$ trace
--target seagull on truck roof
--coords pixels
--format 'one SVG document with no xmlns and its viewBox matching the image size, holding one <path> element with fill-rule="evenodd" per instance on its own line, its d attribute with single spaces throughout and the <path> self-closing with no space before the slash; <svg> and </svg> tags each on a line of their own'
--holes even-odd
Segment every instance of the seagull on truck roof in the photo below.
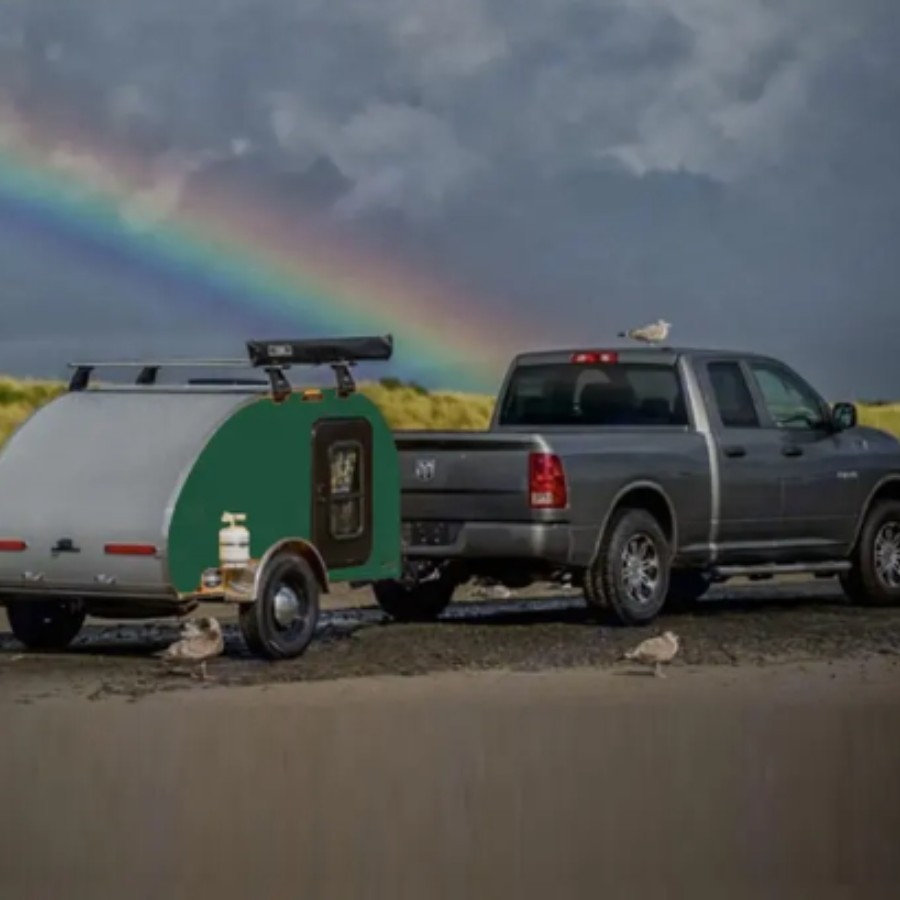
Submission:
<svg viewBox="0 0 900 900">
<path fill-rule="evenodd" d="M 660 318 L 656 322 L 626 331 L 618 333 L 618 337 L 622 337 L 646 343 L 660 343 L 666 339 L 669 333 L 672 324 Z"/>
</svg>

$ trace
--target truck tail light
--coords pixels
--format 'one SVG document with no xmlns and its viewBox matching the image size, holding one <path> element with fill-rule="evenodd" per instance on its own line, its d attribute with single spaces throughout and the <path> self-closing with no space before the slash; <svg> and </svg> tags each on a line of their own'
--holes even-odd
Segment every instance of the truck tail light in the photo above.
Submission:
<svg viewBox="0 0 900 900">
<path fill-rule="evenodd" d="M 534 452 L 529 455 L 529 485 L 530 507 L 536 509 L 560 509 L 567 507 L 567 487 L 565 473 L 561 459 L 553 453 Z"/>
<path fill-rule="evenodd" d="M 107 555 L 128 556 L 153 556 L 157 554 L 157 547 L 153 545 L 149 544 L 115 543 L 109 543 L 105 545 L 104 550 Z"/>
<path fill-rule="evenodd" d="M 8 538 L 0 538 L 0 552 L 21 552 L 27 550 L 27 544 L 24 540 Z"/>
<path fill-rule="evenodd" d="M 614 364 L 618 362 L 618 353 L 614 351 L 582 351 L 572 354 L 570 361 L 576 364 Z"/>
</svg>

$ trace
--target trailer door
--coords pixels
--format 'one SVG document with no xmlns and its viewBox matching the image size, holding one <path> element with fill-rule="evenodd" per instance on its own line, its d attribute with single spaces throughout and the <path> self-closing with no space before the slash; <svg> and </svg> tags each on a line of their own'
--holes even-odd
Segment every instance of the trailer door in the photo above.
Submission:
<svg viewBox="0 0 900 900">
<path fill-rule="evenodd" d="M 373 443 L 371 423 L 365 418 L 322 419 L 313 426 L 312 540 L 329 569 L 359 566 L 368 562 L 372 548 L 372 447 Z"/>
</svg>

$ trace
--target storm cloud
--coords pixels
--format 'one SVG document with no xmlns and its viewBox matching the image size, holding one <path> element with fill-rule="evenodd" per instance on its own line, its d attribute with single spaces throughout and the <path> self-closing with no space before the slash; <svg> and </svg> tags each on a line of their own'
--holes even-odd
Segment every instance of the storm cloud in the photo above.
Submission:
<svg viewBox="0 0 900 900">
<path fill-rule="evenodd" d="M 832 395 L 898 396 L 900 364 L 893 335 L 900 323 L 900 11 L 894 0 L 474 0 L 158 0 L 151 4 L 128 0 L 19 0 L 0 7 L 0 82 L 6 97 L 26 114 L 47 107 L 70 109 L 99 134 L 126 136 L 152 158 L 188 160 L 134 208 L 153 219 L 168 214 L 195 178 L 231 178 L 286 204 L 302 199 L 392 258 L 408 259 L 504 310 L 541 324 L 535 341 L 573 344 L 661 314 L 674 323 L 677 342 L 747 347 L 782 354 Z M 13 286 L 3 299 L 2 369 L 28 367 L 25 336 L 65 356 L 77 342 L 107 332 L 164 347 L 171 320 L 145 309 L 147 288 L 115 282 L 94 271 L 62 271 L 28 255 L 26 241 L 5 228 L 0 262 Z M 88 301 L 102 293 L 134 296 L 133 308 Z M 226 339 L 210 322 L 210 343 Z M 53 333 L 57 315 L 68 323 Z"/>
</svg>

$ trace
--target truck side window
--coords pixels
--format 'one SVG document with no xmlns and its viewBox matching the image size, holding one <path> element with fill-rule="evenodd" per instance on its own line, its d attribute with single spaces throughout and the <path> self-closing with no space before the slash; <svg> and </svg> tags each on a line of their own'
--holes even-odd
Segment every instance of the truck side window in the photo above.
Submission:
<svg viewBox="0 0 900 900">
<path fill-rule="evenodd" d="M 750 428 L 761 427 L 752 396 L 740 366 L 737 362 L 714 362 L 709 364 L 707 369 L 722 426 L 726 428 Z"/>
<path fill-rule="evenodd" d="M 362 483 L 362 446 L 354 441 L 341 441 L 332 444 L 329 450 L 330 476 L 329 509 L 329 529 L 332 537 L 341 540 L 356 538 L 362 533 L 364 526 L 363 503 L 364 487 Z"/>
<path fill-rule="evenodd" d="M 825 421 L 825 414 L 820 400 L 801 380 L 782 368 L 759 362 L 752 362 L 750 366 L 769 413 L 778 428 L 809 430 L 821 428 Z"/>
</svg>

